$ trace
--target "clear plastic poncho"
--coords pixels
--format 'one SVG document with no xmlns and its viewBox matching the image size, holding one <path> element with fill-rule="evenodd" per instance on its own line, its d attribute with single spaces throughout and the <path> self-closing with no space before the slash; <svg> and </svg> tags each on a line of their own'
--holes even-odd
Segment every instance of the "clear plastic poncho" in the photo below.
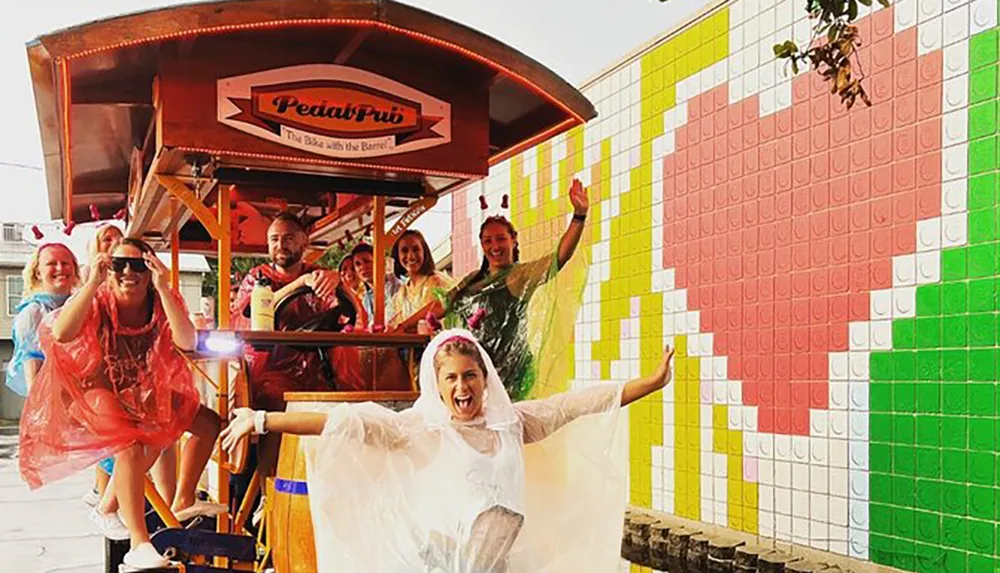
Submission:
<svg viewBox="0 0 1000 573">
<path fill-rule="evenodd" d="M 622 384 L 606 384 L 512 405 L 487 353 L 478 347 L 488 368 L 482 415 L 472 422 L 453 422 L 438 393 L 433 359 L 441 343 L 457 335 L 474 341 L 470 332 L 450 329 L 435 336 L 422 357 L 420 377 L 421 395 L 413 407 L 397 413 L 372 403 L 337 405 L 327 409 L 328 417 L 322 436 L 303 438 L 319 572 L 544 573 L 617 570 L 626 496 L 626 434 L 619 418 Z"/>
<path fill-rule="evenodd" d="M 47 314 L 61 307 L 69 297 L 65 295 L 55 295 L 48 293 L 35 293 L 25 298 L 16 308 L 17 312 L 12 329 L 12 336 L 14 347 L 13 355 L 6 368 L 6 386 L 22 397 L 27 397 L 28 393 L 27 378 L 25 372 L 25 363 L 29 360 L 44 361 L 44 356 L 39 339 L 38 331 L 42 321 Z"/>
</svg>

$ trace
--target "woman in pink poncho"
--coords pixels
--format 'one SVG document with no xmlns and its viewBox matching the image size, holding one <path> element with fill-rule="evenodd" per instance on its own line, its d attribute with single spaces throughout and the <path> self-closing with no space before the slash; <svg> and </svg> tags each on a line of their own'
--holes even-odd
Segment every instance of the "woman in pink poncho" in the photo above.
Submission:
<svg viewBox="0 0 1000 573">
<path fill-rule="evenodd" d="M 87 282 L 61 309 L 46 317 L 40 329 L 40 340 L 46 358 L 24 408 L 20 429 L 20 467 L 22 478 L 34 489 L 89 467 L 112 455 L 116 459 L 112 484 L 132 546 L 124 558 L 125 570 L 142 570 L 166 566 L 167 562 L 153 547 L 144 520 L 144 476 L 162 449 L 174 443 L 186 430 L 192 434 L 182 453 L 179 486 L 171 508 L 176 512 L 195 507 L 195 489 L 217 437 L 221 421 L 216 414 L 201 405 L 191 372 L 177 350 L 192 350 L 196 334 L 180 294 L 169 285 L 169 273 L 146 243 L 134 240 L 123 240 L 112 251 L 93 260 Z"/>
</svg>

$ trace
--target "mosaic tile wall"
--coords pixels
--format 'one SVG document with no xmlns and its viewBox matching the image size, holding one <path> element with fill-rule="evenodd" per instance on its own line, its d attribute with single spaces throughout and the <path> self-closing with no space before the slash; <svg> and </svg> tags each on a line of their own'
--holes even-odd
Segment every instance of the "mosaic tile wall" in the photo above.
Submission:
<svg viewBox="0 0 1000 573">
<path fill-rule="evenodd" d="M 1000 362 L 1000 199 L 999 192 L 997 0 L 895 0 L 892 8 L 867 11 L 859 24 L 865 43 L 861 62 L 875 106 L 846 112 L 812 74 L 793 76 L 774 60 L 771 45 L 790 36 L 803 46 L 811 33 L 799 1 L 737 0 L 705 15 L 584 88 L 601 113 L 597 121 L 498 166 L 487 180 L 455 197 L 453 245 L 457 274 L 478 267 L 479 193 L 498 206 L 501 194 L 510 193 L 512 215 L 527 257 L 550 253 L 567 222 L 566 186 L 575 175 L 590 185 L 595 236 L 589 279 L 575 333 L 575 379 L 622 380 L 652 369 L 665 342 L 678 348 L 674 381 L 659 397 L 631 407 L 631 503 L 743 531 L 917 572 L 990 572 L 1000 565 L 1000 456 L 1000 395 L 996 383 Z"/>
</svg>

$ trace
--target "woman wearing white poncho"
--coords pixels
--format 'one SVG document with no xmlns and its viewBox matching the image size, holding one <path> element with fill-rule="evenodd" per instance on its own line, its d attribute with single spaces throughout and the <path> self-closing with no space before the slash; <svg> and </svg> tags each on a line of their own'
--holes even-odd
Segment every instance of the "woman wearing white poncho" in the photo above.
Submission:
<svg viewBox="0 0 1000 573">
<path fill-rule="evenodd" d="M 223 446 L 229 450 L 247 433 L 271 431 L 320 436 L 303 440 L 319 572 L 432 572 L 461 573 L 617 571 L 626 492 L 624 432 L 617 415 L 621 407 L 662 388 L 668 380 L 672 351 L 668 347 L 655 374 L 625 383 L 599 385 L 512 405 L 489 357 L 467 330 L 448 330 L 434 337 L 422 357 L 419 398 L 413 407 L 398 413 L 374 404 L 339 404 L 322 413 L 286 413 L 237 410 L 233 421 L 223 433 Z"/>
</svg>

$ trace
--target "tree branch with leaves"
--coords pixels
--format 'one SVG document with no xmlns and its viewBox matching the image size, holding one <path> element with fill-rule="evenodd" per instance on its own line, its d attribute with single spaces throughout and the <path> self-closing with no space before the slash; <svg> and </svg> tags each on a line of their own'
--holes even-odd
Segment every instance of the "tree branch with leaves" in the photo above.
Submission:
<svg viewBox="0 0 1000 573">
<path fill-rule="evenodd" d="M 775 57 L 787 60 L 794 73 L 798 73 L 801 65 L 809 65 L 830 84 L 830 93 L 839 95 L 847 109 L 851 109 L 859 97 L 868 106 L 873 105 L 862 84 L 865 75 L 858 56 L 858 50 L 862 44 L 858 28 L 853 22 L 857 19 L 860 5 L 871 7 L 873 0 L 806 0 L 809 17 L 814 20 L 813 35 L 807 49 L 803 50 L 790 39 L 773 47 Z M 877 0 L 884 7 L 889 7 L 889 0 Z"/>
</svg>

